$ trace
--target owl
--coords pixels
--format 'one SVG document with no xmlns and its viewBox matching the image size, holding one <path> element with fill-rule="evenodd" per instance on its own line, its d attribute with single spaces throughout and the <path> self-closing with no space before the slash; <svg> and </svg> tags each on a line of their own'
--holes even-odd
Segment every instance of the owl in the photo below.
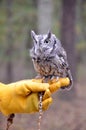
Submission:
<svg viewBox="0 0 86 130">
<path fill-rule="evenodd" d="M 71 88 L 72 84 L 73 86 L 73 81 L 70 69 L 67 58 L 67 56 L 66 52 L 62 46 L 61 42 L 58 40 L 56 36 L 49 31 L 47 32 L 49 33 L 45 34 L 38 35 L 34 33 L 36 32 L 32 31 L 31 32 L 31 36 L 33 40 L 33 46 L 31 50 L 30 51 L 30 55 L 32 59 L 34 66 L 34 67 L 40 78 L 44 78 L 45 80 L 46 81 L 50 79 L 56 78 L 56 79 L 60 78 L 67 77 L 70 79 L 70 85 L 68 86 L 62 86 L 62 89 L 68 88 L 67 89 Z"/>
</svg>

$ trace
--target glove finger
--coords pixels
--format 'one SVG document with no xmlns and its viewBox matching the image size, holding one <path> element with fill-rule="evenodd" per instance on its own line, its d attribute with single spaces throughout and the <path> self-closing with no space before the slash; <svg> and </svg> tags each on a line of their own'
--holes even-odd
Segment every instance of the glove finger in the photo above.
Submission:
<svg viewBox="0 0 86 130">
<path fill-rule="evenodd" d="M 61 86 L 60 82 L 58 80 L 58 82 L 51 84 L 49 88 L 51 93 L 53 93 L 58 90 Z"/>
<path fill-rule="evenodd" d="M 60 78 L 59 80 L 61 84 L 61 86 L 67 86 L 71 83 L 70 82 L 69 78 Z"/>
<path fill-rule="evenodd" d="M 55 92 L 56 91 L 63 86 L 67 86 L 71 83 L 70 82 L 69 78 L 60 78 L 58 81 L 53 83 L 54 82 L 51 83 L 49 88 L 51 93 Z"/>
<path fill-rule="evenodd" d="M 50 97 L 51 95 L 51 93 L 49 89 L 47 89 L 44 94 L 43 96 L 43 100 L 44 100 Z"/>
<path fill-rule="evenodd" d="M 17 94 L 19 94 L 25 96 L 26 96 L 32 92 L 40 92 L 47 91 L 45 90 L 49 88 L 49 84 L 48 83 L 44 83 L 34 82 L 31 80 L 23 80 L 23 81 L 10 84 L 8 85 L 12 87 L 13 86 L 15 86 L 16 90 L 15 88 Z"/>
<path fill-rule="evenodd" d="M 52 102 L 52 98 L 51 97 L 47 99 L 42 102 L 43 107 L 43 111 L 44 110 L 48 109 L 49 106 Z"/>
<path fill-rule="evenodd" d="M 33 83 L 34 82 L 42 83 L 43 81 L 43 79 L 32 79 Z"/>
<path fill-rule="evenodd" d="M 39 92 L 44 91 L 49 88 L 49 84 L 47 83 L 43 83 L 31 82 L 30 85 L 31 87 L 28 88 L 33 92 Z"/>
</svg>

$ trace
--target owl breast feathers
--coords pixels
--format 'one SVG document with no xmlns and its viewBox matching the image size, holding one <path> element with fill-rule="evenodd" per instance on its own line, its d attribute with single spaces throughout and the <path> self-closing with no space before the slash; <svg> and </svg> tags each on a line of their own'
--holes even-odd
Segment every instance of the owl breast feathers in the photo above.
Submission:
<svg viewBox="0 0 86 130">
<path fill-rule="evenodd" d="M 70 83 L 69 87 L 67 87 L 68 88 L 70 88 L 72 86 L 73 82 L 72 77 L 69 66 L 68 64 L 66 51 L 65 51 L 60 42 L 56 37 L 55 35 L 50 32 L 46 33 L 48 34 L 42 35 L 36 35 L 34 31 L 31 31 L 31 34 L 33 41 L 34 44 L 31 50 L 30 49 L 30 53 L 34 66 L 34 67 L 37 73 L 42 77 L 49 78 L 53 78 L 68 77 L 70 79 Z M 64 87 L 62 88 L 66 88 L 66 87 Z"/>
</svg>

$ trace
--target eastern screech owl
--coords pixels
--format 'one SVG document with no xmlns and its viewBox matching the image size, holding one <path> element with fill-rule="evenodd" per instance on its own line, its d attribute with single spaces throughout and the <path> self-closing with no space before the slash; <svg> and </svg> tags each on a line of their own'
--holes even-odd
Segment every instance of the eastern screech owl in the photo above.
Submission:
<svg viewBox="0 0 86 130">
<path fill-rule="evenodd" d="M 70 79 L 70 83 L 69 87 L 64 87 L 66 86 L 61 87 L 64 89 L 65 88 L 70 88 L 72 86 L 73 82 L 72 77 L 68 63 L 67 59 L 67 55 L 59 40 L 56 37 L 56 36 L 49 31 L 47 34 L 41 35 L 36 35 L 34 31 L 31 31 L 31 36 L 33 40 L 34 45 L 30 51 L 30 55 L 31 55 L 34 66 L 34 67 L 36 71 L 42 78 L 44 77 L 46 79 L 57 78 L 64 77 L 68 77 Z"/>
</svg>

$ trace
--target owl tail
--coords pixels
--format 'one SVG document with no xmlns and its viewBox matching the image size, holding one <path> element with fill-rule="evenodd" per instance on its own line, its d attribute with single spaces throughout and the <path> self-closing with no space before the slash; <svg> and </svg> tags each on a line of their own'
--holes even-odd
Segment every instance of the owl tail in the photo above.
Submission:
<svg viewBox="0 0 86 130">
<path fill-rule="evenodd" d="M 73 85 L 73 79 L 71 73 L 70 69 L 69 71 L 68 69 L 67 76 L 70 80 L 70 84 L 67 88 L 69 91 L 72 87 Z"/>
<path fill-rule="evenodd" d="M 65 89 L 70 90 L 72 88 L 73 84 L 73 80 L 70 69 L 68 69 L 66 73 L 67 74 L 66 77 L 68 77 L 70 79 L 70 83 L 69 86 L 62 86 L 61 89 Z"/>
</svg>

